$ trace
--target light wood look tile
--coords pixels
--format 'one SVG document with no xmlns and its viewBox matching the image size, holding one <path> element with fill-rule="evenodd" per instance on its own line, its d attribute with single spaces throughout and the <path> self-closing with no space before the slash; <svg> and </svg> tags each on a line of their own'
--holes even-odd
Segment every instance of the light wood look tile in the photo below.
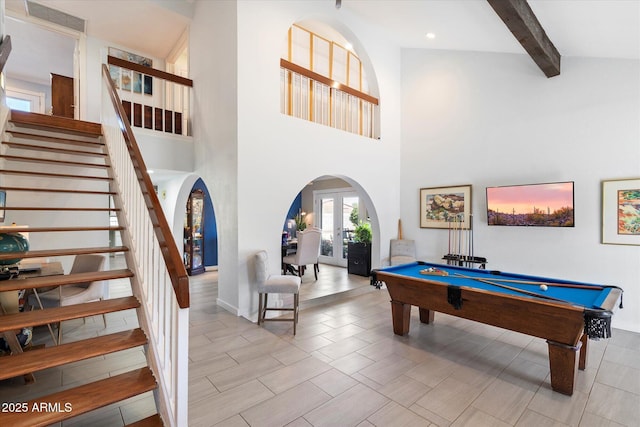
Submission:
<svg viewBox="0 0 640 427">
<path fill-rule="evenodd" d="M 305 293 L 296 336 L 292 336 L 290 324 L 273 322 L 260 327 L 217 306 L 217 271 L 191 277 L 192 305 L 190 309 L 189 354 L 189 427 L 240 427 L 264 425 L 299 427 L 493 426 L 544 427 L 636 427 L 640 418 L 640 333 L 614 330 L 612 339 L 589 342 L 588 369 L 578 372 L 575 395 L 568 397 L 550 390 L 547 345 L 544 340 L 438 313 L 433 324 L 420 324 L 417 309 L 413 307 L 410 333 L 403 337 L 393 335 L 388 291 L 369 287 L 367 278 L 347 274 L 345 269 L 322 265 L 317 283 L 309 273 L 302 282 Z M 22 377 L 0 381 L 0 401 L 23 401 L 47 394 L 58 387 L 79 384 L 96 377 L 107 377 L 145 362 L 143 350 L 136 348 L 36 373 L 36 383 L 25 387 Z M 58 426 L 121 426 L 150 414 L 155 405 L 151 393 L 67 421 Z M 126 329 L 137 322 L 134 310 L 107 314 L 107 329 L 98 317 L 63 324 L 65 341 Z M 127 279 L 111 282 L 110 297 L 128 296 L 131 292 Z M 34 329 L 34 343 L 52 344 L 47 328 Z M 119 268 L 119 257 L 111 257 L 112 268 Z M 333 284 L 335 292 L 348 293 L 328 297 Z"/>
</svg>

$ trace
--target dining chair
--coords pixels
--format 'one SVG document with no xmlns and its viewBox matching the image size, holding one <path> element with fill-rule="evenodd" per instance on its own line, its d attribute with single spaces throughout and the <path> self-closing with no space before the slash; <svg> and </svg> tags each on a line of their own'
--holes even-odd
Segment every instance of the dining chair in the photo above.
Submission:
<svg viewBox="0 0 640 427">
<path fill-rule="evenodd" d="M 285 256 L 282 261 L 283 262 L 285 275 L 290 266 L 296 266 L 297 268 L 298 276 L 302 277 L 305 271 L 307 265 L 313 264 L 314 268 L 315 279 L 317 280 L 317 276 L 319 269 L 318 259 L 320 254 L 321 234 L 321 229 L 313 227 L 297 233 L 297 249 L 295 254 Z"/>
<path fill-rule="evenodd" d="M 268 265 L 268 256 L 266 251 L 259 251 L 255 256 L 255 262 L 257 285 L 259 296 L 258 321 L 256 322 L 260 325 L 266 321 L 293 321 L 293 334 L 296 335 L 296 326 L 298 322 L 299 300 L 299 292 L 301 280 L 299 276 L 277 275 L 270 275 Z M 268 307 L 268 294 L 293 294 L 294 299 L 292 308 L 282 307 Z M 293 311 L 293 318 L 287 318 L 277 317 L 273 318 L 266 318 L 266 311 Z"/>
<path fill-rule="evenodd" d="M 390 266 L 405 264 L 417 261 L 416 260 L 416 253 L 415 242 L 414 240 L 400 239 L 391 239 L 390 246 Z"/>
<path fill-rule="evenodd" d="M 105 295 L 105 284 L 102 280 L 71 285 L 60 286 L 56 289 L 52 289 L 45 292 L 35 294 L 30 296 L 30 304 L 33 308 L 37 303 L 41 308 L 74 305 L 103 299 Z M 76 256 L 69 274 L 94 272 L 101 271 L 105 261 L 104 255 L 90 254 L 82 254 Z M 60 322 L 58 325 L 58 344 L 62 344 L 62 326 Z M 106 316 L 102 314 L 103 321 L 106 328 Z M 32 301 L 33 297 L 37 301 Z"/>
</svg>

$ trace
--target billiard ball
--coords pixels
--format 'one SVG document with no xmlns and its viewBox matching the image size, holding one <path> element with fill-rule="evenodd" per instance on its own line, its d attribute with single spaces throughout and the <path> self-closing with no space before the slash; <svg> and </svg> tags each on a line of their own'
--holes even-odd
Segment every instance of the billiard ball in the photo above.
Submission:
<svg viewBox="0 0 640 427">
<path fill-rule="evenodd" d="M 548 286 L 543 284 L 541 285 L 540 286 L 540 290 L 543 291 L 547 291 L 548 287 Z"/>
</svg>

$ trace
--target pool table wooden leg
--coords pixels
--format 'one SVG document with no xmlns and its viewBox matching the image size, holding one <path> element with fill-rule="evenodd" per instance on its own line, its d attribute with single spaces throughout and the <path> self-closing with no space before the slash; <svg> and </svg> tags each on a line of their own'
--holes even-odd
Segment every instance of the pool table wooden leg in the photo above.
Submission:
<svg viewBox="0 0 640 427">
<path fill-rule="evenodd" d="M 548 345 L 551 379 L 551 385 L 553 390 L 566 395 L 572 395 L 575 385 L 579 361 L 579 354 L 582 343 L 578 341 L 578 345 L 574 347 L 566 344 L 558 343 L 551 341 L 547 341 Z"/>
<path fill-rule="evenodd" d="M 410 326 L 411 305 L 395 301 L 391 301 L 392 312 L 393 328 L 395 334 L 400 335 L 404 335 L 408 334 Z"/>
<path fill-rule="evenodd" d="M 432 324 L 434 321 L 434 311 L 432 310 L 427 309 L 423 308 L 419 308 L 419 315 L 421 323 Z"/>
<path fill-rule="evenodd" d="M 581 370 L 585 370 L 587 363 L 588 336 L 587 334 L 583 334 L 581 338 L 582 346 L 580 350 L 579 366 L 577 367 Z"/>
</svg>

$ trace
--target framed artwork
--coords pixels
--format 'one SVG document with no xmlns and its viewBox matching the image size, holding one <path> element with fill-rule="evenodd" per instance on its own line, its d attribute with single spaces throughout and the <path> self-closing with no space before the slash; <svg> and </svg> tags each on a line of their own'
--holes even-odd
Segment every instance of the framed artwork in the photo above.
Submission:
<svg viewBox="0 0 640 427">
<path fill-rule="evenodd" d="M 132 91 L 136 93 L 143 93 L 147 95 L 153 95 L 153 77 L 146 75 L 143 76 L 140 72 L 133 72 L 130 70 L 122 69 L 122 82 L 121 87 L 118 83 L 118 76 L 120 68 L 110 64 L 110 73 L 112 78 L 116 84 L 116 88 L 121 88 L 127 91 Z M 151 68 L 153 63 L 152 59 L 124 51 L 120 49 L 109 47 L 107 53 L 111 56 Z"/>
<path fill-rule="evenodd" d="M 459 227 L 463 229 L 469 229 L 471 210 L 471 185 L 464 185 L 460 186 L 424 188 L 420 189 L 420 228 L 441 228 L 448 229 L 451 222 L 457 222 Z"/>
<path fill-rule="evenodd" d="M 5 209 L 4 209 L 6 205 L 6 191 L 0 191 L 0 222 L 4 222 L 5 218 Z"/>
<path fill-rule="evenodd" d="M 633 245 L 640 245 L 640 178 L 633 179 L 611 180 L 602 181 L 602 244 L 608 244 Z"/>
</svg>

